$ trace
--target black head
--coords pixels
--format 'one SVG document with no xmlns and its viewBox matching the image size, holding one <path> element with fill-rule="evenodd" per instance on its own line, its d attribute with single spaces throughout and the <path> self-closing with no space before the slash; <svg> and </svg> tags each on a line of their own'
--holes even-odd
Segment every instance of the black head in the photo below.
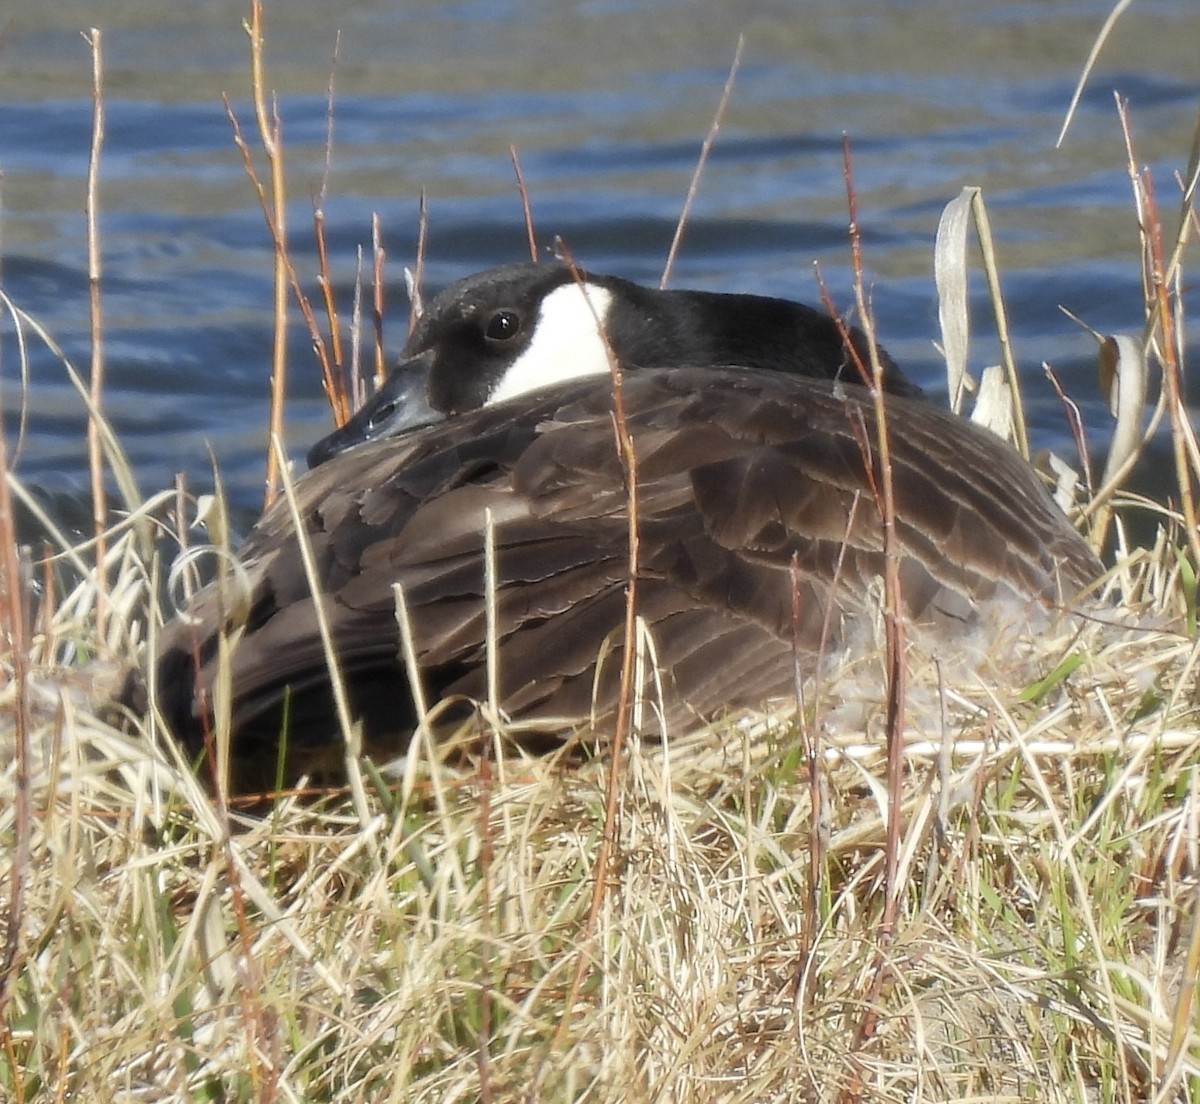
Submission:
<svg viewBox="0 0 1200 1104">
<path fill-rule="evenodd" d="M 565 265 L 524 263 L 504 266 L 456 282 L 435 298 L 421 317 L 402 352 L 403 359 L 430 354 L 427 396 L 430 406 L 447 415 L 460 413 L 565 380 L 608 370 L 600 333 L 611 304 L 610 292 L 581 275 L 578 279 Z"/>
<path fill-rule="evenodd" d="M 308 455 L 311 467 L 352 446 L 580 377 L 607 372 L 613 354 L 624 369 L 737 366 L 859 383 L 868 356 L 865 335 L 851 328 L 848 342 L 837 324 L 823 312 L 786 300 L 757 296 L 649 289 L 614 277 L 577 274 L 565 265 L 524 263 L 504 266 L 460 280 L 435 298 L 416 325 L 389 380 L 346 426 L 319 442 Z M 882 349 L 885 390 L 919 397 L 920 393 Z"/>
<path fill-rule="evenodd" d="M 609 370 L 602 332 L 613 296 L 606 288 L 560 264 L 521 263 L 503 266 L 460 280 L 443 291 L 428 306 L 409 337 L 399 363 L 382 386 L 347 424 L 317 443 L 307 456 L 310 468 L 357 444 L 401 433 L 444 418 L 574 378 Z"/>
</svg>

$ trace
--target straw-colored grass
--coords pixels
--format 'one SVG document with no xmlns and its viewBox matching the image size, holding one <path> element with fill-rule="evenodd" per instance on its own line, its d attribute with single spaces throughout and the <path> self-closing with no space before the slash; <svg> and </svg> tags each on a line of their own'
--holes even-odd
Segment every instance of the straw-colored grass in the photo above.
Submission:
<svg viewBox="0 0 1200 1104">
<path fill-rule="evenodd" d="M 1166 634 L 1121 636 L 1100 626 L 1074 647 L 1085 664 L 1037 704 L 976 689 L 977 714 L 911 754 L 903 783 L 900 916 L 871 1042 L 852 1047 L 879 946 L 883 759 L 863 736 L 834 739 L 821 776 L 829 801 L 816 894 L 809 862 L 815 827 L 795 729 L 731 724 L 663 746 L 633 743 L 624 770 L 618 849 L 595 932 L 584 939 L 608 766 L 604 760 L 506 759 L 491 764 L 491 779 L 425 761 L 411 800 L 376 794 L 365 826 L 342 798 L 315 806 L 283 799 L 266 818 L 226 823 L 171 751 L 119 735 L 71 693 L 33 721 L 28 855 L 19 918 L 6 891 L 0 906 L 21 932 L 5 1013 L 0 1080 L 9 1099 L 666 1100 L 923 1099 L 1142 1100 L 1200 1074 L 1200 1051 L 1185 1000 L 1200 819 L 1192 643 Z M 14 836 L 11 763 L 0 830 L 11 855 Z M 563 1006 L 579 956 L 586 957 L 585 983 L 573 1009 Z M 1172 1033 L 1182 1015 L 1183 1044 L 1171 1069 Z"/>
<path fill-rule="evenodd" d="M 153 540 L 175 530 L 173 494 L 142 501 L 96 408 L 96 427 L 133 521 L 106 534 L 102 633 L 94 545 L 59 548 L 46 572 L 19 551 L 6 493 L 0 493 L 4 686 L 0 693 L 0 1099 L 118 1101 L 1167 1101 L 1200 1099 L 1200 1051 L 1194 995 L 1200 944 L 1200 799 L 1194 561 L 1175 529 L 1153 548 L 1120 553 L 1109 587 L 1118 605 L 1075 637 L 1043 640 L 1021 659 L 1020 678 L 960 679 L 931 662 L 909 669 L 903 770 L 888 779 L 885 706 L 855 710 L 811 692 L 802 717 L 738 717 L 660 745 L 629 738 L 619 769 L 615 844 L 594 894 L 612 761 L 605 748 L 526 759 L 513 751 L 451 766 L 418 742 L 403 782 L 305 800 L 285 795 L 255 818 L 211 799 L 167 737 L 148 724 L 126 732 L 105 709 L 122 667 L 153 647 L 163 567 Z M 1146 346 L 1159 364 L 1181 362 L 1180 332 L 1162 349 L 1164 310 L 1150 295 Z M 1148 285 L 1177 290 L 1183 249 L 1147 249 Z M 894 922 L 884 926 L 889 825 L 895 833 Z M 1173 271 L 1154 285 L 1153 256 L 1175 255 Z M 31 603 L 28 578 L 42 579 L 42 603 Z M 1149 236 L 1161 220 L 1140 209 Z"/>
</svg>

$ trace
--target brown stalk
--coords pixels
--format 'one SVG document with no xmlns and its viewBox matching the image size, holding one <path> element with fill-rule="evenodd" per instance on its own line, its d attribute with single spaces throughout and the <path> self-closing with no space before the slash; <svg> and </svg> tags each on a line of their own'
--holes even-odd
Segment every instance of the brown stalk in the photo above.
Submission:
<svg viewBox="0 0 1200 1104">
<path fill-rule="evenodd" d="M 790 564 L 793 676 L 797 710 L 797 721 L 807 764 L 810 805 L 808 907 L 802 923 L 802 945 L 805 964 L 810 960 L 820 922 L 820 901 L 829 837 L 828 831 L 829 817 L 828 792 L 823 766 L 820 724 L 809 725 L 804 710 L 804 681 L 799 644 L 799 627 L 801 616 L 800 591 L 800 573 L 798 554 L 794 553 Z M 801 978 L 808 972 L 804 966 Z"/>
<path fill-rule="evenodd" d="M 238 1000 L 251 1060 L 247 1073 L 253 1088 L 252 1099 L 273 1101 L 277 1098 L 281 1064 L 279 1059 L 278 1032 L 274 1022 L 268 1038 L 267 1021 L 273 1019 L 257 997 L 266 990 L 266 982 L 255 954 L 253 935 L 246 906 L 246 896 L 234 847 L 229 794 L 229 729 L 228 700 L 222 706 L 217 693 L 209 701 L 202 696 L 203 756 L 211 777 L 214 811 L 220 833 L 212 841 L 210 862 L 223 861 L 228 877 L 229 897 L 233 912 L 239 951 L 233 958 L 238 980 Z M 191 633 L 191 658 L 197 673 L 201 666 L 199 634 Z M 224 500 L 218 480 L 216 508 L 224 512 Z M 223 517 L 217 528 L 224 540 L 229 531 Z M 268 1079 L 263 1083 L 263 1064 L 269 1064 Z M 223 706 L 227 715 L 220 716 Z"/>
<path fill-rule="evenodd" d="M 93 28 L 84 37 L 92 51 L 92 96 L 93 102 L 92 135 L 87 177 L 85 208 L 86 216 L 91 353 L 90 396 L 93 412 L 101 409 L 104 374 L 104 361 L 100 283 L 102 264 L 99 245 L 98 216 L 98 187 L 100 155 L 104 140 L 105 128 L 102 81 L 103 71 L 100 30 Z M 87 435 L 93 522 L 96 543 L 94 577 L 96 589 L 96 639 L 104 640 L 107 611 L 107 572 L 105 567 L 107 506 L 104 482 L 104 460 L 99 427 L 94 413 L 88 420 Z"/>
<path fill-rule="evenodd" d="M 660 288 L 667 288 L 685 227 L 697 193 L 701 175 L 718 133 L 726 109 L 730 99 L 740 64 L 744 45 L 744 35 L 739 34 L 735 52 L 718 105 L 708 132 L 701 148 L 669 250 L 660 282 Z"/>
<path fill-rule="evenodd" d="M 1094 495 L 1095 489 L 1082 418 L 1077 403 L 1067 394 L 1054 370 L 1047 364 L 1043 363 L 1043 371 L 1061 404 L 1076 447 L 1076 454 L 1082 469 L 1087 498 L 1091 499 Z"/>
<path fill-rule="evenodd" d="M 328 258 L 325 231 L 325 217 L 323 207 L 314 205 L 314 236 L 317 250 L 318 268 L 317 282 L 322 294 L 322 298 L 329 329 L 333 371 L 330 375 L 326 391 L 335 423 L 339 427 L 349 420 L 351 411 L 347 391 L 338 313 L 333 294 Z"/>
<path fill-rule="evenodd" d="M 518 157 L 516 146 L 511 144 L 509 150 L 520 196 L 531 262 L 537 263 L 538 255 L 529 194 Z"/>
<path fill-rule="evenodd" d="M 1171 1081 L 1179 1075 L 1182 1059 L 1186 1052 L 1189 1039 L 1193 1038 L 1194 1011 L 1197 994 L 1197 979 L 1200 975 L 1200 906 L 1200 892 L 1193 886 L 1190 892 L 1193 900 L 1191 929 L 1188 940 L 1183 978 L 1178 997 L 1172 1010 L 1170 1038 L 1166 1055 L 1161 1060 L 1157 1073 L 1160 1084 L 1157 1099 L 1167 1100 Z"/>
<path fill-rule="evenodd" d="M 1191 504 L 1191 480 L 1186 468 L 1181 468 L 1184 450 L 1179 434 L 1186 431 L 1194 470 L 1198 467 L 1192 426 L 1178 406 L 1181 392 L 1178 359 L 1175 342 L 1172 338 L 1167 285 L 1177 281 L 1183 247 L 1187 238 L 1189 223 L 1194 231 L 1200 231 L 1194 204 L 1197 188 L 1200 184 L 1200 125 L 1194 130 L 1187 179 L 1181 181 L 1182 205 L 1180 224 L 1170 261 L 1163 265 L 1161 245 L 1155 251 L 1156 292 L 1155 308 L 1164 318 L 1164 382 L 1170 377 L 1172 435 L 1181 495 L 1187 505 Z M 1197 998 L 1197 978 L 1200 973 L 1200 910 L 1195 905 L 1196 896 L 1193 892 L 1192 927 L 1188 940 L 1182 986 L 1172 1008 L 1170 1018 L 1171 1030 L 1166 1054 L 1158 1064 L 1157 1099 L 1166 1099 L 1176 1078 L 1181 1079 L 1182 1063 L 1193 1028 Z M 1200 564 L 1197 546 L 1199 539 L 1194 516 L 1188 519 L 1189 542 L 1195 563 Z M 1152 224 L 1156 231 L 1160 231 L 1160 223 L 1155 218 Z M 1127 118 L 1122 110 L 1123 125 Z"/>
<path fill-rule="evenodd" d="M 1062 126 L 1056 140 L 1055 148 L 1061 147 L 1072 122 L 1087 83 L 1102 49 L 1118 20 L 1127 8 L 1132 4 L 1134 0 L 1117 0 L 1107 16 L 1101 29 L 1093 41 L 1087 58 L 1083 66 L 1066 112 Z"/>
<path fill-rule="evenodd" d="M 798 557 L 793 553 L 791 571 L 793 638 L 793 672 L 800 730 L 809 770 L 810 800 L 810 916 L 806 917 L 804 943 L 806 958 L 815 946 L 815 933 L 820 923 L 819 902 L 830 836 L 831 819 L 828 780 L 824 770 L 821 739 L 820 695 L 815 695 L 813 724 L 809 726 L 804 715 L 802 671 L 800 663 L 797 630 L 800 615 Z M 856 497 L 847 518 L 843 537 L 840 543 L 823 618 L 814 671 L 819 674 L 823 669 L 836 608 L 836 598 L 858 507 Z M 833 309 L 822 283 L 822 293 L 839 327 L 845 327 Z"/>
<path fill-rule="evenodd" d="M 351 406 L 347 393 L 345 364 L 343 357 L 339 318 L 333 295 L 333 284 L 330 273 L 325 230 L 325 205 L 332 159 L 334 113 L 335 77 L 341 33 L 335 35 L 335 45 L 327 93 L 325 158 L 320 188 L 313 202 L 314 233 L 318 260 L 318 272 L 317 281 L 322 293 L 329 335 L 333 368 L 328 377 L 327 395 L 336 425 L 340 427 L 350 418 Z"/>
<path fill-rule="evenodd" d="M 592 896 L 581 942 L 585 942 L 595 931 L 606 888 L 612 853 L 616 845 L 617 809 L 622 773 L 622 754 L 631 719 L 636 629 L 639 550 L 636 456 L 627 421 L 623 397 L 623 372 L 598 318 L 593 312 L 598 329 L 605 343 L 612 381 L 614 436 L 625 479 L 628 509 L 628 571 L 620 689 L 612 743 L 609 751 L 610 769 L 605 806 L 605 816 L 596 860 Z M 587 964 L 586 956 L 581 952 L 555 1040 L 561 1042 L 571 1021 Z M 555 246 L 581 287 L 582 277 L 565 243 L 558 238 Z"/>
<path fill-rule="evenodd" d="M 1181 203 L 1180 222 L 1170 257 L 1163 267 L 1167 283 L 1177 280 L 1182 263 L 1182 254 L 1188 242 L 1188 223 L 1199 231 L 1194 203 L 1197 190 L 1200 186 L 1200 122 L 1193 132 L 1186 179 L 1175 175 L 1181 186 Z M 1127 171 L 1130 177 L 1143 245 L 1146 249 L 1147 216 L 1141 192 L 1141 175 L 1137 169 L 1128 111 L 1128 102 L 1116 95 L 1116 107 L 1123 135 L 1127 158 Z M 1146 287 L 1147 309 L 1150 314 L 1150 333 L 1157 320 L 1158 303 Z M 1148 280 L 1148 275 L 1144 270 L 1143 277 Z"/>
<path fill-rule="evenodd" d="M 1143 354 L 1152 346 L 1157 323 L 1157 305 L 1150 293 L 1148 230 L 1148 222 L 1141 185 L 1141 176 L 1136 164 L 1127 102 L 1115 95 L 1116 109 L 1122 131 L 1126 155 L 1126 170 L 1130 180 L 1141 248 L 1141 271 L 1146 319 L 1142 337 Z M 1087 501 L 1080 511 L 1080 519 L 1088 523 L 1093 548 L 1102 548 L 1107 539 L 1113 516 L 1112 498 L 1132 470 L 1141 452 L 1135 449 L 1118 468 L 1108 473 L 1102 486 L 1091 490 Z M 1149 439 L 1165 410 L 1166 388 L 1160 388 L 1159 395 L 1142 443 Z M 1173 266 L 1180 260 L 1177 254 L 1172 260 Z"/>
<path fill-rule="evenodd" d="M 889 910 L 885 910 L 884 931 L 890 935 L 894 922 L 898 888 L 894 884 L 898 851 L 898 814 L 900 799 L 905 691 L 904 636 L 896 528 L 896 509 L 882 367 L 871 314 L 867 309 L 860 233 L 849 139 L 844 141 L 845 175 L 850 215 L 850 235 L 855 295 L 860 325 L 867 337 L 873 385 L 871 391 L 876 417 L 876 445 L 879 455 L 878 472 L 885 572 L 885 619 L 888 677 L 888 774 L 890 813 L 885 875 Z"/>
<path fill-rule="evenodd" d="M 496 935 L 491 894 L 491 874 L 494 855 L 494 841 L 490 814 L 493 785 L 491 757 L 494 751 L 498 761 L 502 755 L 499 674 L 499 654 L 498 581 L 495 525 L 492 510 L 484 509 L 484 576 L 487 707 L 477 711 L 477 716 L 486 726 L 478 769 L 479 794 L 481 909 L 485 928 L 480 950 L 480 1024 L 477 1054 L 481 1102 L 489 1104 L 493 1098 L 490 1076 L 490 1040 L 492 1032 L 492 1004 L 493 940 Z M 423 694 L 413 692 L 414 701 L 424 704 Z M 423 723 L 427 714 L 421 713 Z"/>
<path fill-rule="evenodd" d="M 895 933 L 900 888 L 897 879 L 899 849 L 906 669 L 904 661 L 904 633 L 896 529 L 896 511 L 882 367 L 871 316 L 867 307 L 857 202 L 849 140 L 843 139 L 844 173 L 850 218 L 849 229 L 855 295 L 859 324 L 866 335 L 870 357 L 870 391 L 875 411 L 876 431 L 872 441 L 864 431 L 860 447 L 877 449 L 877 461 L 868 454 L 864 458 L 881 522 L 884 559 L 884 608 L 887 678 L 887 710 L 886 719 L 888 754 L 887 777 L 888 820 L 884 856 L 884 905 L 879 932 L 879 942 L 866 1009 L 852 1037 L 851 1050 L 856 1052 L 874 1033 L 877 1021 L 877 1006 L 888 976 L 884 957 Z M 861 1090 L 856 1073 L 851 1086 L 842 1092 L 842 1101 L 857 1100 Z"/>
<path fill-rule="evenodd" d="M 366 830 L 371 818 L 361 771 L 362 741 L 361 728 L 353 724 L 341 657 L 335 647 L 329 615 L 321 596 L 321 587 L 314 553 L 295 493 L 294 484 L 288 469 L 283 463 L 284 453 L 282 442 L 276 437 L 271 443 L 280 461 L 283 494 L 296 538 L 295 546 L 300 556 L 308 588 L 312 595 L 316 625 L 335 705 L 338 724 L 343 741 L 345 774 L 351 790 L 354 809 L 362 829 Z M 378 863 L 378 851 L 373 841 L 369 846 L 369 851 Z"/>
<path fill-rule="evenodd" d="M 14 841 L 9 876 L 9 903 L 4 943 L 0 965 L 0 1038 L 12 1061 L 11 1025 L 6 1012 L 19 962 L 20 939 L 24 924 L 24 896 L 31 851 L 31 832 L 29 774 L 31 753 L 28 728 L 27 677 L 28 640 L 17 534 L 9 483 L 6 442 L 0 433 L 0 630 L 3 634 L 0 653 L 7 652 L 12 672 L 13 705 L 10 714 L 15 745 L 13 816 Z"/>
<path fill-rule="evenodd" d="M 230 898 L 240 950 L 233 958 L 239 981 L 239 1001 L 247 1042 L 246 1051 L 252 1056 L 248 1073 L 255 1090 L 250 1094 L 255 1101 L 271 1102 L 278 1098 L 282 1067 L 280 1048 L 280 1028 L 275 1015 L 259 998 L 268 988 L 254 949 L 254 934 L 246 907 L 246 898 L 233 849 L 227 794 L 222 787 L 218 787 L 218 807 L 222 828 L 222 837 L 219 843 L 229 877 Z"/>
<path fill-rule="evenodd" d="M 174 488 L 175 496 L 174 501 L 173 528 L 172 535 L 180 552 L 184 552 L 188 549 L 189 540 L 188 535 L 186 475 L 182 472 L 176 472 L 174 480 Z M 184 594 L 185 601 L 190 601 L 192 596 L 191 590 L 187 589 Z M 183 577 L 186 584 L 190 579 L 190 573 L 185 573 Z"/>
<path fill-rule="evenodd" d="M 1197 518 L 1193 484 L 1193 471 L 1188 461 L 1187 438 L 1192 433 L 1181 380 L 1181 370 L 1177 355 L 1174 314 L 1171 308 L 1171 295 L 1164 265 L 1161 224 L 1158 214 L 1153 179 L 1148 169 L 1141 174 L 1146 206 L 1144 223 L 1147 235 L 1150 290 L 1162 336 L 1160 344 L 1163 384 L 1167 398 L 1167 409 L 1171 425 L 1171 439 L 1182 512 L 1194 563 L 1200 565 L 1200 533 L 1197 529 Z"/>
<path fill-rule="evenodd" d="M 365 399 L 365 388 L 362 381 L 361 363 L 362 313 L 363 272 L 363 248 L 361 244 L 356 247 L 356 259 L 354 285 L 349 325 L 350 354 L 349 362 L 345 367 L 350 407 L 351 411 L 357 411 Z"/>
<path fill-rule="evenodd" d="M 971 206 L 992 307 L 1005 375 L 1013 397 L 1012 408 L 1014 446 L 1027 461 L 1030 456 L 1027 427 L 1025 421 L 1020 379 L 1016 364 L 1002 291 L 988 215 L 981 188 L 972 192 Z"/>
<path fill-rule="evenodd" d="M 480 1023 L 477 1061 L 480 1085 L 480 1099 L 483 1104 L 491 1104 L 493 1098 L 490 1074 L 491 1001 L 492 939 L 492 911 L 490 883 L 494 846 L 490 816 L 492 780 L 490 759 L 492 740 L 484 740 L 478 771 L 480 791 L 479 806 L 481 845 L 480 853 L 481 901 L 482 914 L 487 919 L 488 927 L 481 945 Z"/>
<path fill-rule="evenodd" d="M 282 265 L 286 278 L 308 328 L 314 351 L 321 366 L 326 394 L 331 396 L 337 388 L 333 380 L 333 371 L 325 340 L 318 326 L 311 302 L 301 287 L 279 227 L 276 222 L 264 188 L 254 166 L 251 152 L 228 97 L 223 94 L 222 99 L 233 132 L 234 140 L 242 156 L 245 170 L 258 199 L 276 251 L 277 266 Z M 282 315 L 276 307 L 275 343 L 277 348 L 285 348 L 286 296 Z M 269 454 L 268 471 L 276 471 L 272 495 L 278 491 L 278 459 L 272 449 Z M 272 392 L 274 396 L 277 383 L 282 386 L 284 376 L 272 373 Z M 282 406 L 277 413 L 282 418 Z"/>
<path fill-rule="evenodd" d="M 1184 248 L 1188 243 L 1190 230 L 1199 230 L 1194 203 L 1200 180 L 1200 124 L 1194 129 L 1186 177 L 1177 177 L 1182 192 L 1179 224 L 1169 257 L 1163 252 L 1162 227 L 1149 185 L 1151 178 L 1138 169 L 1133 144 L 1127 102 L 1117 95 L 1116 106 L 1126 150 L 1127 164 L 1143 253 L 1142 275 L 1145 298 L 1146 323 L 1143 335 L 1143 350 L 1152 348 L 1160 326 L 1160 316 L 1179 296 L 1167 290 L 1179 282 Z M 1152 434 L 1164 410 L 1170 407 L 1177 476 L 1181 457 L 1191 457 L 1191 470 L 1200 475 L 1200 451 L 1189 419 L 1178 417 L 1178 409 L 1170 400 L 1178 391 L 1168 380 L 1167 357 L 1177 366 L 1181 350 L 1172 339 L 1159 353 L 1163 368 L 1164 381 L 1144 439 Z M 1096 515 L 1093 525 L 1094 540 L 1101 541 L 1110 521 L 1110 498 L 1132 469 L 1140 453 L 1135 449 L 1117 469 L 1107 473 L 1105 482 L 1082 512 L 1084 516 Z M 1185 504 L 1192 499 L 1191 482 L 1184 464 L 1184 477 L 1178 481 Z M 1189 526 L 1189 546 L 1195 558 L 1200 540 L 1193 521 Z M 1173 320 L 1161 327 L 1166 341 L 1174 330 Z"/>
<path fill-rule="evenodd" d="M 815 933 L 819 924 L 820 890 L 829 842 L 830 808 L 827 777 L 824 772 L 820 736 L 821 729 L 819 714 L 814 716 L 814 723 L 810 727 L 804 713 L 803 674 L 800 661 L 798 627 L 800 615 L 798 558 L 794 553 L 791 565 L 791 611 L 793 631 L 793 673 L 798 722 L 809 772 L 810 802 L 810 862 L 809 915 L 805 917 L 803 939 L 804 954 L 807 960 L 815 946 Z M 821 632 L 813 670 L 822 672 L 836 608 L 836 598 L 859 502 L 856 498 L 847 519 L 843 538 L 840 544 L 827 602 L 824 610 Z M 843 341 L 856 360 L 856 369 L 865 377 L 866 367 L 859 362 L 844 322 L 838 313 L 818 267 L 816 274 L 822 301 L 838 328 Z M 814 701 L 815 709 L 819 709 L 819 696 Z"/>
<path fill-rule="evenodd" d="M 268 114 L 266 98 L 263 51 L 264 41 L 262 0 L 251 0 L 250 20 L 245 25 L 251 47 L 251 90 L 259 136 L 267 159 L 271 183 L 271 201 L 268 207 L 265 194 L 255 177 L 254 182 L 269 223 L 275 248 L 274 285 L 274 328 L 268 432 L 268 439 L 283 438 L 283 409 L 286 379 L 287 302 L 289 275 L 294 278 L 287 255 L 286 236 L 286 196 L 283 171 L 280 118 L 277 103 Z M 275 451 L 268 446 L 264 499 L 264 509 L 270 506 L 278 493 L 280 474 Z M 249 166 L 247 147 L 242 152 Z M 226 108 L 232 120 L 232 112 L 226 99 Z"/>
<path fill-rule="evenodd" d="M 387 362 L 384 341 L 385 297 L 385 283 L 384 270 L 387 252 L 382 243 L 381 221 L 377 212 L 372 213 L 372 249 L 373 253 L 372 282 L 373 297 L 372 308 L 374 339 L 374 382 L 376 388 L 382 385 L 387 376 Z"/>
<path fill-rule="evenodd" d="M 54 621 L 54 612 L 56 604 L 55 577 L 53 567 L 54 559 L 52 547 L 48 541 L 43 541 L 40 562 L 42 570 L 38 633 L 41 637 L 41 661 L 51 666 L 55 663 L 56 633 Z"/>
<path fill-rule="evenodd" d="M 71 1081 L 72 1065 L 70 1060 L 71 1040 L 71 1023 L 65 1016 L 58 1032 L 56 1056 L 57 1060 L 58 1074 L 54 1096 L 55 1104 L 63 1104 L 68 1098 L 69 1086 Z M 61 1007 L 69 1007 L 71 998 L 71 986 L 68 972 L 64 970 L 64 976 L 59 986 L 58 997 Z"/>
<path fill-rule="evenodd" d="M 417 249 L 410 292 L 410 309 L 408 327 L 408 331 L 410 335 L 424 310 L 422 293 L 428 238 L 428 211 L 426 193 L 422 188 L 419 199 L 418 218 L 418 232 Z"/>
</svg>

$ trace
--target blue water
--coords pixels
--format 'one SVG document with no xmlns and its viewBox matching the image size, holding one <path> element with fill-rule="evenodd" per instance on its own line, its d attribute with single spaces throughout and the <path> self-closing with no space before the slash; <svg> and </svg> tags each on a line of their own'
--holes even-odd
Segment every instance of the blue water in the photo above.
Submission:
<svg viewBox="0 0 1200 1104">
<path fill-rule="evenodd" d="M 1143 1 L 1117 26 L 1062 150 L 1053 146 L 1078 73 L 1109 2 L 987 4 L 844 2 L 713 4 L 597 0 L 579 5 L 468 0 L 403 6 L 368 2 L 334 14 L 326 3 L 267 4 L 268 75 L 283 114 L 293 255 L 310 292 L 316 271 L 310 202 L 325 174 L 326 94 L 335 31 L 341 27 L 326 224 L 339 308 L 349 311 L 358 246 L 369 249 L 372 212 L 382 218 L 392 293 L 386 332 L 394 354 L 407 324 L 401 268 L 415 257 L 419 192 L 429 196 L 428 293 L 469 272 L 525 256 L 525 237 L 508 149 L 517 146 L 543 247 L 560 235 L 586 266 L 656 283 L 701 143 L 716 107 L 739 31 L 747 35 L 743 65 L 683 242 L 673 284 L 817 299 L 816 265 L 840 306 L 851 305 L 841 136 L 850 136 L 873 306 L 883 344 L 930 391 L 942 390 L 932 269 L 932 243 L 942 208 L 965 184 L 983 185 L 997 241 L 1018 358 L 1026 376 L 1036 444 L 1070 449 L 1059 411 L 1040 370 L 1049 361 L 1082 405 L 1097 450 L 1108 432 L 1095 381 L 1094 342 L 1058 309 L 1064 305 L 1098 330 L 1140 332 L 1143 319 L 1137 232 L 1113 90 L 1129 97 L 1140 161 L 1151 167 L 1173 233 L 1174 171 L 1183 171 L 1200 101 L 1200 8 Z M 59 4 L 12 17 L 0 58 L 0 286 L 48 329 L 81 371 L 90 360 L 83 206 L 91 121 L 88 52 L 77 31 L 95 25 L 104 31 L 107 131 L 100 170 L 107 411 L 147 494 L 184 472 L 193 490 L 208 489 L 210 447 L 237 509 L 251 517 L 261 497 L 271 333 L 271 245 L 219 97 L 226 90 L 244 127 L 252 129 L 241 2 L 146 6 L 140 14 L 115 1 Z M 2 319 L 2 403 L 10 449 L 22 401 L 28 426 L 17 468 L 23 480 L 65 504 L 84 499 L 84 410 L 57 359 L 33 341 L 30 387 L 22 394 L 12 323 Z M 314 359 L 297 313 L 291 348 L 288 446 L 296 457 L 330 427 Z M 974 369 L 997 358 L 978 277 Z M 1151 484 L 1162 457 L 1143 464 Z"/>
</svg>

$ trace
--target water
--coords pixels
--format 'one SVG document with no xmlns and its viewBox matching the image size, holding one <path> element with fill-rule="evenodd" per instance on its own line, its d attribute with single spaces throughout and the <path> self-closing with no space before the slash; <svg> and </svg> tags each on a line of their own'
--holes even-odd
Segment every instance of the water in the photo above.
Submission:
<svg viewBox="0 0 1200 1104">
<path fill-rule="evenodd" d="M 673 284 L 816 299 L 815 263 L 841 306 L 850 303 L 841 135 L 850 135 L 877 329 L 892 354 L 928 389 L 942 391 L 931 256 L 940 210 L 967 183 L 985 188 L 1037 445 L 1067 446 L 1059 409 L 1040 372 L 1049 361 L 1079 401 L 1097 443 L 1108 431 L 1095 380 L 1093 341 L 1058 309 L 1064 305 L 1099 331 L 1141 331 L 1138 238 L 1113 90 L 1129 97 L 1139 160 L 1153 169 L 1165 213 L 1176 207 L 1172 172 L 1183 170 L 1200 100 L 1200 8 L 1167 0 L 1140 0 L 1116 27 L 1062 150 L 1053 146 L 1082 63 L 1110 5 L 1104 0 L 969 5 L 931 0 L 779 0 L 731 5 L 593 0 L 575 5 L 507 0 L 330 5 L 267 3 L 267 69 L 284 121 L 293 251 L 307 286 L 314 284 L 310 199 L 325 174 L 326 88 L 338 30 L 333 150 L 325 215 L 339 305 L 349 308 L 357 246 L 369 246 L 372 211 L 383 223 L 392 295 L 387 335 L 394 353 L 406 325 L 401 268 L 414 258 L 419 190 L 430 197 L 429 291 L 471 271 L 525 256 L 524 234 L 508 149 L 518 147 L 541 244 L 561 234 L 581 263 L 655 283 L 740 32 L 747 41 L 735 92 L 691 218 Z M 167 485 L 182 470 L 195 490 L 210 486 L 209 447 L 238 509 L 252 517 L 261 496 L 271 332 L 271 245 L 219 97 L 224 90 L 250 130 L 245 3 L 133 4 L 95 0 L 30 6 L 7 23 L 0 59 L 0 275 L 5 292 L 46 326 L 81 370 L 90 360 L 83 208 L 90 126 L 90 59 L 80 29 L 103 30 L 107 124 L 101 187 L 107 409 L 146 493 Z M 22 399 L 28 416 L 18 473 L 61 504 L 81 501 L 86 483 L 83 407 L 56 359 L 35 347 L 31 383 L 22 396 L 11 326 L 4 319 L 0 368 L 10 448 Z M 313 355 L 297 318 L 291 361 L 288 444 L 296 458 L 330 427 Z M 977 278 L 976 370 L 997 357 L 985 333 L 984 282 Z M 1151 483 L 1165 462 L 1161 452 L 1142 465 Z"/>
</svg>

